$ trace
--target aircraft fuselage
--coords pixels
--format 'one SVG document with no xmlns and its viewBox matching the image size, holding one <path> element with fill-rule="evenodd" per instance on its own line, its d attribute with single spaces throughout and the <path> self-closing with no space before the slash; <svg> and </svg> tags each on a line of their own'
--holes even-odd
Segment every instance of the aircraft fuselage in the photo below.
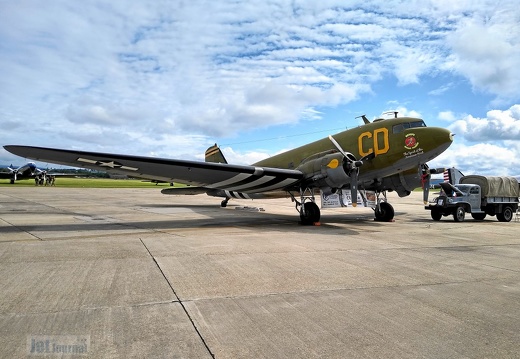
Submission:
<svg viewBox="0 0 520 359">
<path fill-rule="evenodd" d="M 332 136 L 341 146 L 345 152 L 351 153 L 357 159 L 366 158 L 360 168 L 359 177 L 360 182 L 378 179 L 412 169 L 416 170 L 419 165 L 428 162 L 443 152 L 452 144 L 453 136 L 448 129 L 433 127 L 427 127 L 421 119 L 408 117 L 379 120 L 341 132 Z M 295 169 L 309 157 L 319 153 L 334 152 L 336 148 L 329 138 L 325 138 L 269 158 L 254 164 L 256 166 L 263 166 Z"/>
</svg>

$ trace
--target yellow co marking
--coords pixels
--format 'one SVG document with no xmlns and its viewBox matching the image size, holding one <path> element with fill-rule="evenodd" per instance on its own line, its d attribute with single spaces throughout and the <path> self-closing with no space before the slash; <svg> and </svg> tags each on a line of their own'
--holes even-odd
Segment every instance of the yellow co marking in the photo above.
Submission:
<svg viewBox="0 0 520 359">
<path fill-rule="evenodd" d="M 378 128 L 371 132 L 363 132 L 358 138 L 358 147 L 360 156 L 366 156 L 374 152 L 376 156 L 388 152 L 389 148 L 389 136 L 387 128 Z"/>
</svg>

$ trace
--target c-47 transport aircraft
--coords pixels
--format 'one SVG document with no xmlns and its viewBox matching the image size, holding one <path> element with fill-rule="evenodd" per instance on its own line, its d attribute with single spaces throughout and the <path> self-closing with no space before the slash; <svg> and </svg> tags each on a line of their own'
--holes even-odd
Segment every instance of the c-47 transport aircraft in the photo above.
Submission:
<svg viewBox="0 0 520 359">
<path fill-rule="evenodd" d="M 31 178 L 43 172 L 37 168 L 33 162 L 29 162 L 17 168 L 8 167 L 0 170 L 0 179 L 9 179 L 11 184 L 14 184 L 16 180 L 21 180 Z"/>
<path fill-rule="evenodd" d="M 356 207 L 358 194 L 366 204 L 367 193 L 371 193 L 374 198 L 373 205 L 376 220 L 389 221 L 394 217 L 393 207 L 387 202 L 386 191 L 396 191 L 399 196 L 407 196 L 415 188 L 424 187 L 426 199 L 431 171 L 426 163 L 446 150 L 453 142 L 453 134 L 447 129 L 426 126 L 422 118 L 398 117 L 395 112 L 395 118 L 370 121 L 363 115 L 364 124 L 271 157 L 251 165 L 238 165 L 228 164 L 218 146 L 212 146 L 206 152 L 206 162 L 80 151 L 27 146 L 9 145 L 3 147 L 8 151 L 22 157 L 40 161 L 106 171 L 156 181 L 173 182 L 189 185 L 185 187 L 162 189 L 163 194 L 191 194 L 206 193 L 211 196 L 224 198 L 221 204 L 224 208 L 230 198 L 248 199 L 289 197 L 295 202 L 302 224 L 312 224 L 320 221 L 320 209 L 315 200 L 315 194 L 320 192 L 322 198 L 350 191 L 352 205 Z"/>
</svg>

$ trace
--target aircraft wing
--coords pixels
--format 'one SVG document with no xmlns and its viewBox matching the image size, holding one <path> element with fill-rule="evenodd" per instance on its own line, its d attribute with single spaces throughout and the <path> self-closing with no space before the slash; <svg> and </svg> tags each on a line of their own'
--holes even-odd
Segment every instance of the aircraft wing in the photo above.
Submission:
<svg viewBox="0 0 520 359">
<path fill-rule="evenodd" d="M 7 145 L 3 148 L 16 155 L 39 161 L 65 165 L 75 167 L 80 167 L 127 175 L 133 177 L 169 182 L 176 182 L 193 186 L 249 193 L 263 192 L 287 188 L 303 179 L 303 173 L 297 170 L 237 165 L 197 161 L 193 161 L 114 154 L 58 149 L 27 146 Z"/>
</svg>

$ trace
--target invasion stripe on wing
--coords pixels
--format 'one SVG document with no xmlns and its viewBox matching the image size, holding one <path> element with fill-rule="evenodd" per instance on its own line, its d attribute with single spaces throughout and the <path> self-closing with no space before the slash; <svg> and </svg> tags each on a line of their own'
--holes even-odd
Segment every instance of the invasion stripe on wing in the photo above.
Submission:
<svg viewBox="0 0 520 359">
<path fill-rule="evenodd" d="M 275 184 L 268 186 L 258 186 L 242 190 L 242 192 L 264 192 L 279 189 L 285 188 L 286 187 L 297 182 L 298 180 L 290 178 L 286 178 L 288 179 L 276 179 L 267 183 L 265 184 L 273 183 L 277 180 Z"/>
<path fill-rule="evenodd" d="M 258 177 L 256 176 L 251 176 L 249 179 L 241 181 L 242 182 L 238 183 L 232 185 L 233 191 L 239 191 L 245 189 L 247 189 L 258 186 L 258 187 L 262 187 L 262 185 L 273 180 L 275 180 L 278 178 L 271 176 Z"/>
<path fill-rule="evenodd" d="M 259 184 L 254 182 L 249 186 L 243 186 L 243 185 L 239 187 L 241 193 L 253 193 L 264 192 L 277 189 L 281 189 L 290 185 L 298 181 L 294 179 L 274 178 L 270 178 L 267 182 Z M 238 189 L 233 186 L 229 186 L 223 189 L 230 191 L 238 191 Z"/>
<path fill-rule="evenodd" d="M 210 188 L 221 189 L 229 191 L 252 192 L 262 192 L 277 189 L 281 189 L 298 181 L 296 178 L 292 178 L 269 176 L 259 176 L 257 171 L 253 174 L 246 174 L 242 173 L 233 177 L 229 180 L 207 185 L 206 187 Z"/>
<path fill-rule="evenodd" d="M 251 199 L 249 195 L 239 192 L 229 191 L 225 191 L 226 194 L 228 198 L 246 199 Z"/>
<path fill-rule="evenodd" d="M 209 184 L 205 187 L 212 188 L 223 189 L 227 187 L 230 187 L 247 179 L 253 176 L 250 174 L 245 173 L 241 173 L 227 180 L 212 184 Z"/>
</svg>

